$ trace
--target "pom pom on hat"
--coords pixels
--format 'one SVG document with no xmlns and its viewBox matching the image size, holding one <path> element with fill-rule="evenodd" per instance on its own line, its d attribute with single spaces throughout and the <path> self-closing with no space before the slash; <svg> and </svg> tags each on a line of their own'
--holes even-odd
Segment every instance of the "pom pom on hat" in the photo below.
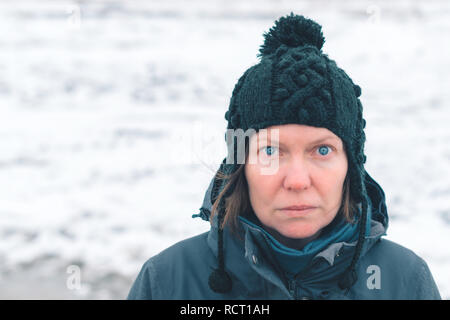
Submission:
<svg viewBox="0 0 450 320">
<path fill-rule="evenodd" d="M 268 32 L 264 34 L 265 39 L 264 44 L 260 47 L 258 57 L 266 56 L 275 52 L 280 46 L 284 45 L 290 47 L 297 47 L 307 45 L 311 45 L 315 47 L 320 51 L 325 41 L 325 40 L 321 30 L 321 26 L 319 24 L 312 20 L 299 15 L 294 15 L 292 11 L 291 14 L 276 21 L 274 26 Z"/>
</svg>

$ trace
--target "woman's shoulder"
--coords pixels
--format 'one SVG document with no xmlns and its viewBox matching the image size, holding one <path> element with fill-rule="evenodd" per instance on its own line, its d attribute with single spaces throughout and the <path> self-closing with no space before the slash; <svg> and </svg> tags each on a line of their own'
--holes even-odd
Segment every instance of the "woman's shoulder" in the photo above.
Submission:
<svg viewBox="0 0 450 320">
<path fill-rule="evenodd" d="M 363 278 L 367 280 L 364 286 L 374 293 L 379 292 L 380 296 L 389 299 L 440 299 L 439 292 L 428 265 L 423 258 L 411 249 L 393 241 L 384 238 L 380 238 L 360 261 L 361 273 L 366 274 Z"/>
<path fill-rule="evenodd" d="M 380 238 L 377 242 L 371 249 L 369 252 L 369 256 L 380 259 L 389 259 L 392 263 L 397 262 L 397 265 L 405 263 L 410 264 L 421 264 L 425 262 L 418 254 L 411 249 L 398 243 L 388 239 L 384 238 Z"/>
<path fill-rule="evenodd" d="M 206 265 L 204 265 L 205 261 L 213 259 L 213 254 L 207 244 L 208 231 L 201 234 L 179 241 L 146 260 L 142 266 L 140 271 L 128 295 L 128 299 L 157 299 L 163 297 L 171 297 L 174 295 L 173 288 L 170 284 L 177 283 L 180 288 L 188 287 L 181 284 L 189 280 L 193 274 L 205 272 Z"/>
<path fill-rule="evenodd" d="M 394 241 L 384 238 L 380 238 L 367 253 L 363 260 L 368 264 L 382 266 L 390 271 L 390 273 L 398 273 L 403 275 L 406 277 L 422 272 L 428 271 L 428 267 L 425 261 L 418 253 L 407 247 Z"/>
<path fill-rule="evenodd" d="M 197 257 L 201 255 L 209 254 L 210 250 L 207 243 L 207 239 L 209 232 L 205 232 L 200 234 L 184 239 L 175 243 L 161 251 L 147 260 L 145 264 L 164 264 L 167 262 L 173 262 L 174 260 L 178 260 L 185 259 L 191 257 Z"/>
</svg>

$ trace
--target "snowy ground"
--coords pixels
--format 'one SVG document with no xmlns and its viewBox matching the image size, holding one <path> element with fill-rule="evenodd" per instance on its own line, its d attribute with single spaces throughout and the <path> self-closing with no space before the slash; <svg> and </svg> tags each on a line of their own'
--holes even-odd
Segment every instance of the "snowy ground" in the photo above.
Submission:
<svg viewBox="0 0 450 320">
<path fill-rule="evenodd" d="M 263 40 L 262 34 L 272 26 L 274 20 L 293 11 L 310 17 L 322 24 L 326 41 L 324 49 L 362 88 L 362 101 L 367 122 L 366 137 L 367 170 L 386 192 L 390 224 L 387 237 L 413 250 L 427 261 L 444 298 L 450 299 L 450 126 L 450 44 L 450 3 L 446 1 L 215 1 L 209 0 L 175 1 L 32 1 L 2 0 L 0 7 L 0 298 L 124 299 L 142 264 L 149 258 L 175 242 L 207 230 L 208 223 L 191 217 L 200 207 L 207 185 L 225 154 L 224 134 L 226 126 L 224 116 L 234 84 L 243 72 L 257 61 L 256 53 Z"/>
</svg>

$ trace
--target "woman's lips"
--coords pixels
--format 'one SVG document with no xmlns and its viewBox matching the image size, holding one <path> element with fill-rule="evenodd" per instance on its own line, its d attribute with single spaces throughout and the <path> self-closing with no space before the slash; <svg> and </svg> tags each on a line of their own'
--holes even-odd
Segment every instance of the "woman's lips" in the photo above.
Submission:
<svg viewBox="0 0 450 320">
<path fill-rule="evenodd" d="M 315 209 L 316 209 L 315 207 L 311 207 L 309 208 L 300 210 L 286 209 L 281 209 L 280 211 L 284 214 L 290 217 L 299 217 L 304 216 L 310 213 Z"/>
<path fill-rule="evenodd" d="M 295 205 L 291 206 L 282 208 L 284 210 L 301 210 L 305 209 L 314 208 L 314 206 L 306 205 Z"/>
</svg>

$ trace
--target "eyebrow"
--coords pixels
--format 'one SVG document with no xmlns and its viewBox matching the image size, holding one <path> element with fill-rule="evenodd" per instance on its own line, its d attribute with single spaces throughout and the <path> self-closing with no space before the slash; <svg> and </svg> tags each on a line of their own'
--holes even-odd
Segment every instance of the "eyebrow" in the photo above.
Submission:
<svg viewBox="0 0 450 320">
<path fill-rule="evenodd" d="M 331 136 L 328 136 L 315 140 L 309 143 L 309 145 L 320 143 L 329 140 L 333 140 L 337 142 L 337 141 L 336 137 Z M 272 143 L 270 136 L 267 136 L 267 139 L 268 143 Z M 284 144 L 278 141 L 278 144 L 281 146 L 285 146 Z M 276 140 L 273 141 L 276 142 Z"/>
</svg>

